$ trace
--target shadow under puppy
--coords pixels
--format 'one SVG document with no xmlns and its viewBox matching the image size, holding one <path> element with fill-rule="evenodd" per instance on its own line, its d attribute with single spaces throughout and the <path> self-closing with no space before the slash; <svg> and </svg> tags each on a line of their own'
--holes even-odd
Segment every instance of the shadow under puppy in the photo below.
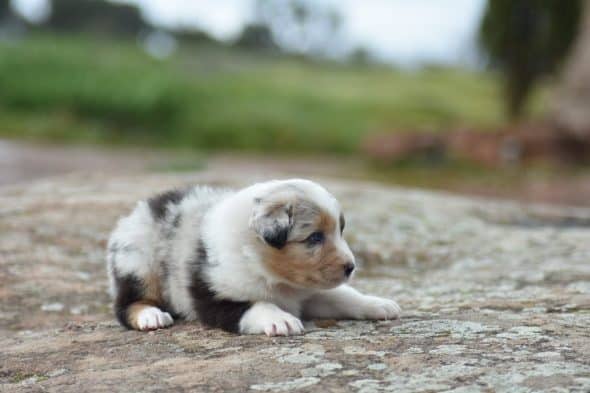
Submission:
<svg viewBox="0 0 590 393">
<path fill-rule="evenodd" d="M 237 192 L 198 186 L 184 191 L 175 190 L 139 202 L 131 214 L 119 221 L 108 242 L 107 263 L 116 315 L 121 324 L 131 329 L 149 330 L 167 327 L 177 318 L 200 321 L 208 326 L 245 334 L 290 335 L 303 333 L 304 328 L 300 318 L 359 319 L 390 319 L 399 316 L 400 308 L 394 301 L 362 294 L 345 284 L 355 268 L 354 257 L 342 234 L 345 223 L 338 201 L 316 182 L 300 179 L 258 183 Z"/>
</svg>

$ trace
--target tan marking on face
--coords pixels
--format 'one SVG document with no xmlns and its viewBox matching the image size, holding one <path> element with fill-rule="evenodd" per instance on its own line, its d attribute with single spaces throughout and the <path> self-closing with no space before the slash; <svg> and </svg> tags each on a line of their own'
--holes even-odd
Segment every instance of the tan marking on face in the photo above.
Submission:
<svg viewBox="0 0 590 393">
<path fill-rule="evenodd" d="M 338 250 L 334 242 L 336 234 L 337 221 L 326 212 L 320 211 L 313 220 L 313 228 L 308 229 L 309 234 L 316 231 L 324 232 L 325 239 L 323 244 L 310 248 L 306 243 L 297 241 L 289 242 L 281 250 L 266 246 L 263 251 L 263 257 L 266 267 L 275 275 L 296 286 L 316 288 L 330 288 L 338 285 L 345 281 L 344 267 L 348 260 L 347 256 Z"/>
<path fill-rule="evenodd" d="M 130 326 L 137 330 L 140 330 L 138 323 L 138 316 L 140 312 L 146 308 L 151 307 L 157 307 L 158 303 L 148 300 L 141 300 L 130 305 L 127 310 L 127 319 Z"/>
</svg>

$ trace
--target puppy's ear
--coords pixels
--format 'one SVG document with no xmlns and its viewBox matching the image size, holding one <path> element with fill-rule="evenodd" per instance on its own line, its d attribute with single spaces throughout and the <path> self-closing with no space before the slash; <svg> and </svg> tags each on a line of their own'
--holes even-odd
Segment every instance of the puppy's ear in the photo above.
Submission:
<svg viewBox="0 0 590 393">
<path fill-rule="evenodd" d="M 251 217 L 249 223 L 250 227 L 256 232 L 259 237 L 272 247 L 279 249 L 283 248 L 287 241 L 289 233 L 293 225 L 293 205 L 291 201 L 273 198 L 270 200 L 259 198 L 254 199 L 254 205 Z"/>
</svg>

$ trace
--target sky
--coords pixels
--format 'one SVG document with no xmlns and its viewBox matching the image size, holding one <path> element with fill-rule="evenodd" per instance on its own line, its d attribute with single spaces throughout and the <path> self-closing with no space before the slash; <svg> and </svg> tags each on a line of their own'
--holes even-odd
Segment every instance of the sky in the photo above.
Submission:
<svg viewBox="0 0 590 393">
<path fill-rule="evenodd" d="M 405 66 L 427 63 L 433 63 L 455 65 L 473 65 L 477 63 L 477 53 L 475 43 L 475 34 L 487 0 L 315 0 L 315 2 L 333 7 L 342 15 L 342 23 L 340 35 L 344 43 L 343 53 L 361 46 L 370 50 L 376 58 L 384 62 Z M 253 20 L 253 5 L 256 0 L 115 0 L 139 5 L 147 19 L 157 24 L 169 27 L 181 26 L 188 27 L 195 26 L 222 40 L 232 40 L 239 34 L 245 25 Z M 12 0 L 21 12 L 32 19 L 42 17 L 47 11 L 47 0 Z"/>
</svg>

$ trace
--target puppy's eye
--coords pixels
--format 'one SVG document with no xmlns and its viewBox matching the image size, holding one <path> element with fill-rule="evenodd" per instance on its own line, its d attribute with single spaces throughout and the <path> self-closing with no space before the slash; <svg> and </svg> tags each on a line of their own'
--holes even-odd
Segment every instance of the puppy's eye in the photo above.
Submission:
<svg viewBox="0 0 590 393">
<path fill-rule="evenodd" d="M 304 240 L 309 245 L 316 245 L 322 243 L 324 240 L 324 234 L 321 232 L 314 232 Z"/>
</svg>

